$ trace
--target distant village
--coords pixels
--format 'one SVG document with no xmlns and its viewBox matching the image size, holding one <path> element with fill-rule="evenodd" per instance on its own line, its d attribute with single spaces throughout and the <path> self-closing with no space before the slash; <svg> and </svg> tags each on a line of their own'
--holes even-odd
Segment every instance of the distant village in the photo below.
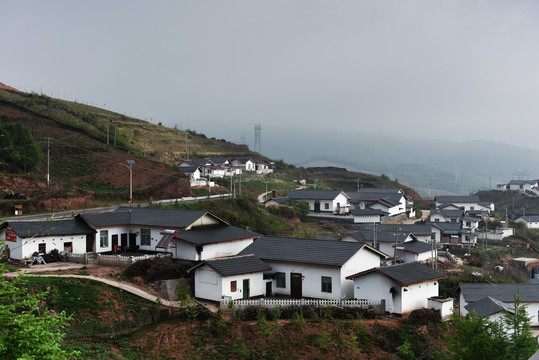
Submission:
<svg viewBox="0 0 539 360">
<path fill-rule="evenodd" d="M 456 263 L 460 260 L 451 253 L 451 245 L 468 248 L 487 243 L 500 243 L 515 230 L 502 221 L 499 227 L 489 230 L 487 224 L 493 219 L 494 203 L 480 201 L 477 195 L 435 196 L 435 209 L 422 211 L 422 217 L 418 216 L 412 200 L 400 189 L 362 188 L 355 192 L 296 189 L 281 197 L 265 199 L 262 206 L 271 207 L 290 206 L 302 202 L 308 205 L 310 218 L 314 220 L 328 220 L 350 225 L 349 231 L 335 239 L 327 240 L 268 236 L 237 227 L 209 211 L 122 207 L 108 212 L 85 212 L 68 219 L 44 221 L 9 220 L 3 223 L 0 237 L 8 244 L 10 258 L 26 263 L 58 261 L 60 257 L 66 261 L 95 263 L 128 262 L 159 256 L 191 261 L 195 297 L 199 300 L 225 304 L 232 302 L 237 306 L 279 306 L 294 301 L 376 308 L 383 313 L 402 316 L 417 308 L 436 309 L 445 320 L 457 309 L 461 315 L 474 311 L 477 315 L 495 320 L 511 307 L 517 292 L 525 305 L 533 326 L 539 326 L 539 278 L 532 278 L 530 282 L 518 284 L 460 283 L 458 299 L 439 296 L 439 281 L 447 277 L 438 268 L 440 259 Z M 178 168 L 190 176 L 192 184 L 200 184 L 202 177 L 214 178 L 239 175 L 244 171 L 265 174 L 274 171 L 273 164 L 257 163 L 251 158 L 208 158 L 185 160 Z M 512 182 L 497 187 L 504 191 L 523 191 L 534 195 L 538 186 L 537 182 Z M 539 216 L 529 215 L 516 219 L 531 228 L 539 226 Z M 526 264 L 536 262 L 539 268 L 539 259 L 515 259 Z"/>
</svg>

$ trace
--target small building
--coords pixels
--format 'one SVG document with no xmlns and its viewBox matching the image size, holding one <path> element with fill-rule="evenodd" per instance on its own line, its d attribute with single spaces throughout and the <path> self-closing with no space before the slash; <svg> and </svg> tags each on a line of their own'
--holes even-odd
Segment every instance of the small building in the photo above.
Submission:
<svg viewBox="0 0 539 360">
<path fill-rule="evenodd" d="M 369 209 L 352 209 L 350 212 L 353 217 L 355 223 L 380 223 L 384 217 L 388 216 L 390 214 L 382 210 L 374 209 L 367 208 Z"/>
<path fill-rule="evenodd" d="M 19 260 L 30 257 L 36 252 L 40 254 L 47 254 L 56 249 L 60 251 L 65 251 L 71 253 L 86 253 L 87 242 L 94 242 L 96 231 L 79 218 L 47 221 L 6 221 L 0 227 L 4 231 L 0 231 L 0 239 L 5 241 L 6 246 L 9 248 L 11 258 Z"/>
<path fill-rule="evenodd" d="M 251 158 L 247 157 L 237 157 L 232 159 L 231 164 L 232 167 L 241 169 L 242 170 L 249 172 L 255 172 L 256 170 L 256 165 L 255 161 Z"/>
<path fill-rule="evenodd" d="M 348 213 L 350 207 L 349 202 L 349 197 L 345 192 L 337 190 L 292 190 L 286 197 L 295 201 L 304 201 L 308 203 L 310 211 L 316 213 L 325 213 L 341 215 Z"/>
<path fill-rule="evenodd" d="M 194 272 L 194 292 L 196 298 L 213 301 L 217 302 L 224 298 L 229 298 L 230 300 L 245 299 L 264 296 L 267 282 L 263 277 L 263 273 L 272 270 L 268 265 L 253 255 L 244 255 L 210 259 L 208 259 L 192 267 L 188 272 Z"/>
<path fill-rule="evenodd" d="M 515 222 L 519 223 L 523 223 L 525 224 L 527 228 L 539 228 L 539 215 L 526 215 L 520 217 L 515 220 Z"/>
<path fill-rule="evenodd" d="M 358 242 L 366 244 L 393 258 L 395 251 L 395 244 L 400 245 L 406 242 L 412 241 L 417 239 L 414 235 L 408 232 L 398 231 L 399 232 L 381 231 L 377 229 L 376 231 L 372 230 L 352 230 L 340 238 L 338 240 L 345 242 Z"/>
<path fill-rule="evenodd" d="M 373 302 L 382 299 L 385 304 L 385 311 L 389 313 L 402 315 L 419 308 L 427 308 L 429 298 L 438 296 L 438 281 L 446 277 L 445 275 L 423 264 L 417 262 L 386 266 L 373 268 L 347 277 L 347 279 L 354 280 L 354 298 L 359 299 L 366 299 Z"/>
<path fill-rule="evenodd" d="M 463 215 L 463 211 L 459 209 L 436 209 L 430 212 L 429 219 L 430 222 L 450 222 L 459 223 Z"/>
<path fill-rule="evenodd" d="M 440 209 L 440 205 L 445 204 L 450 204 L 465 211 L 484 209 L 484 205 L 480 205 L 480 201 L 478 195 L 445 195 L 443 196 L 436 196 L 435 198 L 436 204 L 436 208 Z"/>
<path fill-rule="evenodd" d="M 437 257 L 437 249 L 436 245 L 426 243 L 421 241 L 413 240 L 414 241 L 405 242 L 397 245 L 398 258 L 402 259 L 405 263 L 418 262 L 423 262 L 430 261 Z"/>
</svg>

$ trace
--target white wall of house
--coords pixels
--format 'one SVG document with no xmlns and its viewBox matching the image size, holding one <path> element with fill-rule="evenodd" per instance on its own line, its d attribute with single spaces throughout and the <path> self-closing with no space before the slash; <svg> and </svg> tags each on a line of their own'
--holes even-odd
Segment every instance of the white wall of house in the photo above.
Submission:
<svg viewBox="0 0 539 360">
<path fill-rule="evenodd" d="M 341 271 L 341 291 L 345 296 L 346 299 L 350 299 L 354 297 L 354 284 L 352 280 L 346 280 L 346 277 L 354 274 L 380 266 L 380 255 L 373 252 L 369 250 L 362 249 L 353 256 L 342 266 Z"/>
<path fill-rule="evenodd" d="M 379 215 L 354 215 L 353 217 L 354 219 L 354 223 L 380 223 L 381 220 L 381 216 Z"/>
<path fill-rule="evenodd" d="M 451 218 L 446 217 L 443 215 L 439 213 L 432 213 L 430 216 L 429 221 L 432 222 L 451 222 Z"/>
<path fill-rule="evenodd" d="M 220 257 L 236 255 L 248 246 L 253 243 L 253 239 L 251 238 L 249 239 L 211 244 L 204 245 L 199 259 L 192 259 L 195 260 L 205 260 Z"/>
<path fill-rule="evenodd" d="M 525 183 L 521 185 L 517 184 L 508 184 L 509 190 L 513 191 L 517 191 L 521 192 L 530 191 L 533 189 L 534 185 L 535 184 Z"/>
<path fill-rule="evenodd" d="M 34 252 L 39 252 L 39 244 L 45 244 L 45 253 L 50 253 L 52 250 L 57 249 L 62 252 L 66 243 L 72 243 L 72 252 L 75 253 L 82 254 L 86 252 L 86 235 L 68 235 L 66 236 L 45 236 L 29 238 L 21 238 L 17 236 L 16 241 L 6 241 L 5 244 L 10 248 L 10 257 L 14 259 L 22 259 L 26 257 L 31 257 Z M 5 239 L 5 232 L 1 232 L 0 239 Z"/>
<path fill-rule="evenodd" d="M 204 265 L 194 271 L 194 277 L 195 297 L 215 301 L 220 301 L 223 296 L 229 296 L 234 300 L 243 298 L 244 293 L 243 284 L 243 280 L 249 280 L 249 297 L 263 296 L 265 293 L 265 286 L 266 282 L 263 278 L 262 272 L 255 273 L 223 277 L 209 266 Z M 232 281 L 236 281 L 236 291 L 232 292 L 231 285 Z"/>
<path fill-rule="evenodd" d="M 341 286 L 340 281 L 341 277 L 340 268 L 302 264 L 273 262 L 264 260 L 272 268 L 271 272 L 281 272 L 285 273 L 285 288 L 276 287 L 275 279 L 272 284 L 272 289 L 274 294 L 291 295 L 291 273 L 299 273 L 303 275 L 302 284 L 302 297 L 309 297 L 323 299 L 333 299 L 337 300 L 341 298 Z M 332 289 L 332 293 L 322 292 L 322 276 L 327 277 L 331 277 Z"/>
<path fill-rule="evenodd" d="M 128 238 L 128 246 L 129 244 L 129 235 L 131 232 L 135 232 L 135 229 L 128 226 L 123 226 L 119 227 L 105 227 L 96 229 L 97 232 L 93 251 L 97 253 L 112 251 L 112 235 L 118 235 L 118 245 L 121 245 L 121 234 L 127 234 Z M 101 235 L 102 231 L 108 231 L 107 241 L 101 247 Z"/>
<path fill-rule="evenodd" d="M 524 222 L 528 229 L 529 228 L 539 228 L 539 222 L 535 222 L 531 221 L 530 222 L 523 220 L 525 219 L 520 218 L 515 221 L 516 222 Z"/>
<path fill-rule="evenodd" d="M 427 308 L 428 302 L 428 298 L 439 295 L 439 288 L 438 281 L 430 281 L 416 284 L 405 287 L 402 288 L 402 306 L 401 313 L 403 314 L 419 308 Z"/>
<path fill-rule="evenodd" d="M 340 193 L 332 202 L 332 212 L 340 214 L 345 214 L 349 212 L 350 206 L 348 199 L 343 193 Z"/>
<path fill-rule="evenodd" d="M 188 230 L 194 227 L 200 226 L 211 225 L 219 224 L 221 222 L 220 221 L 212 216 L 208 215 L 204 215 L 204 216 L 194 222 L 187 228 L 186 229 Z"/>
</svg>

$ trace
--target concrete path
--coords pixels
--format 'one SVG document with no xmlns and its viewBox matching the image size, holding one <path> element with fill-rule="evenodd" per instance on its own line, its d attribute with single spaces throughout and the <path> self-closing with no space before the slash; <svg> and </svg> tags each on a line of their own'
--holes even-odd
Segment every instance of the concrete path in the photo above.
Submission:
<svg viewBox="0 0 539 360">
<path fill-rule="evenodd" d="M 27 268 L 23 268 L 20 272 L 28 276 L 41 277 L 68 278 L 88 279 L 101 282 L 113 287 L 117 288 L 138 296 L 155 303 L 161 302 L 164 306 L 171 307 L 180 307 L 182 302 L 162 299 L 143 290 L 136 287 L 113 279 L 109 279 L 90 275 L 60 274 L 34 274 L 35 272 L 54 271 L 58 271 L 72 269 L 81 269 L 84 265 L 80 264 L 58 263 L 44 265 L 34 266 Z M 16 277 L 14 276 L 19 276 L 19 272 L 10 272 L 5 274 L 5 276 Z"/>
<path fill-rule="evenodd" d="M 258 196 L 257 198 L 259 203 L 261 204 L 264 203 L 267 198 L 266 195 L 267 197 L 267 195 L 272 193 L 272 191 L 267 191 L 269 192 L 265 192 L 259 195 Z"/>
</svg>

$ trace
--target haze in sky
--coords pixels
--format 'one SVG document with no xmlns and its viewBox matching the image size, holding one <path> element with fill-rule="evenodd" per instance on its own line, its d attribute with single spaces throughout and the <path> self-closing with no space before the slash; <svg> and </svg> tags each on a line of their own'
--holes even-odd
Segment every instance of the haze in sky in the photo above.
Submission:
<svg viewBox="0 0 539 360">
<path fill-rule="evenodd" d="M 242 135 L 252 148 L 255 123 L 262 124 L 262 144 L 269 146 L 279 138 L 308 140 L 309 134 L 328 135 L 328 142 L 338 142 L 342 133 L 360 140 L 367 135 L 452 139 L 458 141 L 476 139 L 498 141 L 537 149 L 539 102 L 539 1 L 404 1 L 400 0 L 346 1 L 299 0 L 295 1 L 204 1 L 73 1 L 9 0 L 0 2 L 0 82 L 28 91 L 42 92 L 50 96 L 85 102 L 170 126 L 192 129 L 210 136 L 241 143 Z"/>
</svg>

